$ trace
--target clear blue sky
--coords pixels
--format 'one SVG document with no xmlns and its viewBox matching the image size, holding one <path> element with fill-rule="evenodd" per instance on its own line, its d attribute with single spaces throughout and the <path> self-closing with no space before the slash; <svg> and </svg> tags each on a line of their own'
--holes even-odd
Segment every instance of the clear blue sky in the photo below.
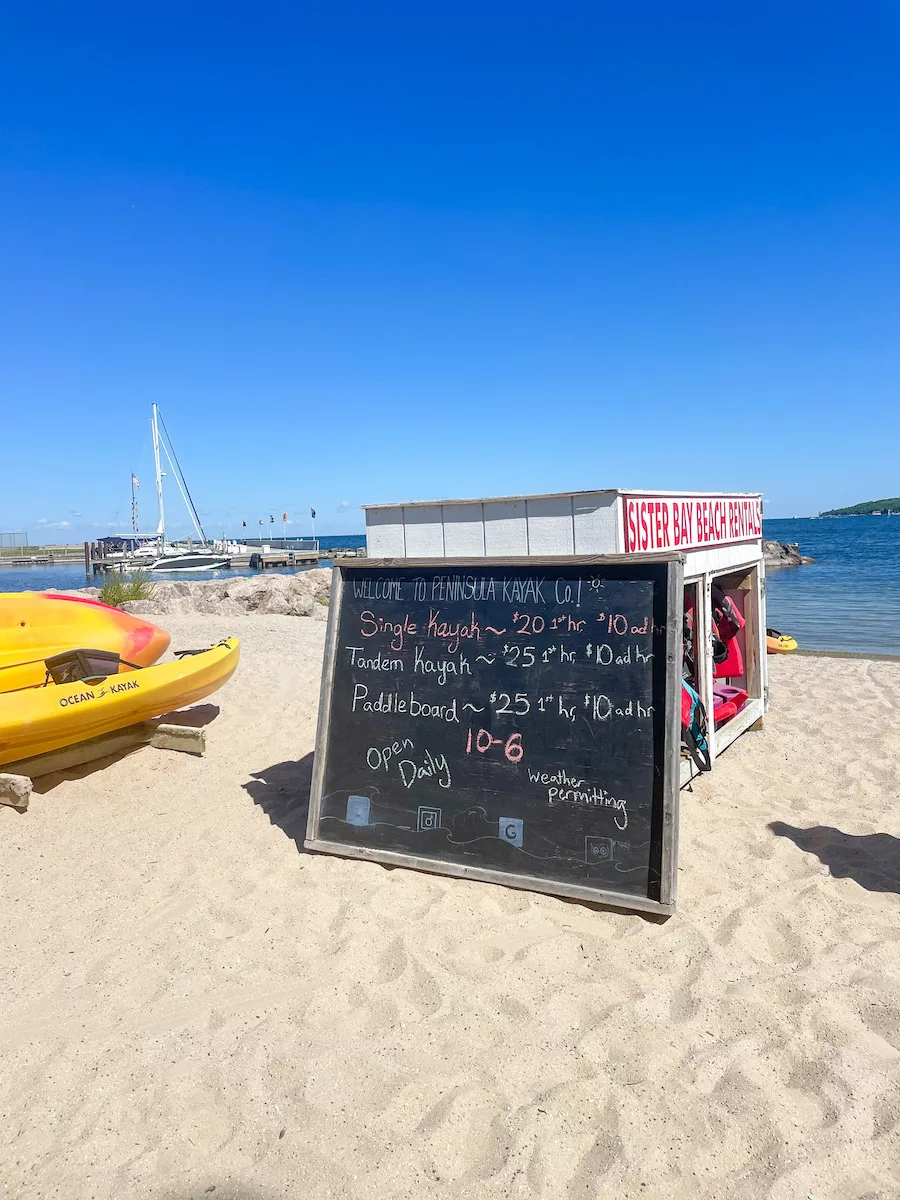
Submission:
<svg viewBox="0 0 900 1200">
<path fill-rule="evenodd" d="M 286 509 L 301 531 L 314 504 L 320 533 L 362 529 L 361 502 L 622 486 L 765 491 L 769 516 L 788 515 L 899 492 L 898 320 L 900 312 L 900 7 L 895 3 L 527 3 L 124 3 L 22 3 L 4 4 L 0 24 L 0 341 L 3 435 L 0 525 L 79 539 L 128 520 L 130 470 L 142 480 L 143 528 L 155 526 L 148 419 L 151 400 L 160 403 L 207 526 L 216 533 Z"/>
</svg>

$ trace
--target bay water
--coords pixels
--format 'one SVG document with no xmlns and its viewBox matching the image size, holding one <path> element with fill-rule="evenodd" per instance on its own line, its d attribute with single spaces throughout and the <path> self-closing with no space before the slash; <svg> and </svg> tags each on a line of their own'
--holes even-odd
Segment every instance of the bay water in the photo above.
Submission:
<svg viewBox="0 0 900 1200">
<path fill-rule="evenodd" d="M 801 553 L 816 559 L 813 564 L 773 569 L 767 573 L 767 624 L 797 638 L 802 649 L 900 655 L 900 517 L 855 517 L 764 521 L 764 537 L 784 543 L 799 543 Z"/>
</svg>

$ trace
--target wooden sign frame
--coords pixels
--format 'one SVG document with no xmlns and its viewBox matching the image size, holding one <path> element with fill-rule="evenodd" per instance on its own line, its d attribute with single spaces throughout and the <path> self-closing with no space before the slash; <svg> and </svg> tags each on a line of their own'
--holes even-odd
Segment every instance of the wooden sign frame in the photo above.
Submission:
<svg viewBox="0 0 900 1200">
<path fill-rule="evenodd" d="M 385 558 L 335 562 L 332 584 L 320 694 L 315 756 L 305 846 L 309 850 L 507 886 L 597 903 L 617 908 L 666 915 L 674 914 L 677 895 L 684 557 L 673 553 L 639 555 L 631 553 L 603 555 L 454 558 Z M 516 567 L 595 567 L 610 564 L 637 566 L 641 563 L 668 564 L 665 678 L 665 736 L 661 812 L 654 813 L 661 846 L 659 899 L 457 862 L 322 838 L 320 828 L 338 638 L 344 585 L 354 572 L 367 569 L 422 570 L 469 568 L 481 570 Z"/>
</svg>

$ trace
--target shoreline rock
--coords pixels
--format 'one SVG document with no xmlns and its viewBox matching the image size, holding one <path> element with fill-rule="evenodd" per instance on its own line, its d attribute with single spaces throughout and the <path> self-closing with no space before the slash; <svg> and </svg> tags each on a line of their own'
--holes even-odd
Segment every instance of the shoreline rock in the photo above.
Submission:
<svg viewBox="0 0 900 1200">
<path fill-rule="evenodd" d="M 122 605 L 123 610 L 138 615 L 165 615 L 197 613 L 223 616 L 256 615 L 326 616 L 333 571 L 329 568 L 315 568 L 294 574 L 263 573 L 217 580 L 162 580 L 154 583 L 154 593 L 151 599 L 128 602 Z M 89 588 L 75 594 L 97 596 L 99 589 Z"/>
<path fill-rule="evenodd" d="M 783 544 L 772 540 L 763 540 L 763 550 L 766 569 L 777 567 L 792 566 L 814 563 L 815 559 L 801 555 L 798 543 Z"/>
</svg>

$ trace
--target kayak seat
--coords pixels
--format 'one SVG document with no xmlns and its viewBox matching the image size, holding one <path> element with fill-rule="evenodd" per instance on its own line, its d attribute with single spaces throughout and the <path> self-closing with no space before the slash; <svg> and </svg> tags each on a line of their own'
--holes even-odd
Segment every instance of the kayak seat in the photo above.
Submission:
<svg viewBox="0 0 900 1200">
<path fill-rule="evenodd" d="M 104 679 L 111 675 L 118 674 L 122 660 L 118 652 L 96 649 L 73 649 L 47 658 L 44 662 L 47 672 L 47 681 L 52 680 L 54 684 L 63 685 L 79 681 L 92 682 Z"/>
</svg>

